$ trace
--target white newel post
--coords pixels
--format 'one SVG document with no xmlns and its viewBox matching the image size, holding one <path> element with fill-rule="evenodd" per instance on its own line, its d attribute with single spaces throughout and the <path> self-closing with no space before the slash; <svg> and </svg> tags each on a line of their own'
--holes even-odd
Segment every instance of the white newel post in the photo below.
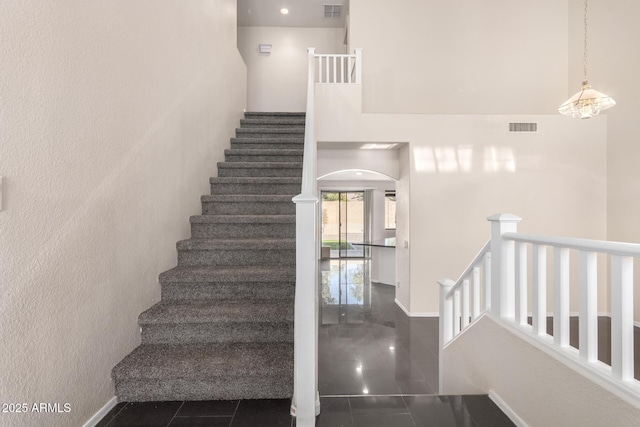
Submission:
<svg viewBox="0 0 640 427">
<path fill-rule="evenodd" d="M 491 281 L 491 313 L 500 318 L 513 318 L 515 315 L 514 293 L 515 283 L 515 246 L 513 241 L 504 241 L 501 236 L 505 233 L 510 232 L 517 232 L 517 223 L 521 221 L 520 217 L 510 214 L 496 214 L 487 218 L 491 223 L 491 268 L 492 272 Z"/>
<path fill-rule="evenodd" d="M 443 346 L 453 338 L 453 298 L 445 298 L 449 293 L 455 284 L 453 280 L 448 279 L 438 280 L 440 287 L 440 294 L 439 307 L 440 311 L 439 328 L 439 351 L 442 352 Z M 442 393 L 443 378 L 442 377 L 442 369 L 439 369 L 439 381 L 440 393 Z M 440 355 L 440 360 L 442 360 L 442 355 Z"/>
<path fill-rule="evenodd" d="M 314 70 L 315 48 L 308 48 L 308 77 L 306 121 L 301 194 L 293 198 L 296 208 L 296 275 L 294 333 L 294 392 L 291 411 L 296 417 L 297 427 L 313 427 L 320 410 L 319 401 L 317 374 L 318 334 L 318 294 L 317 290 L 318 272 L 317 218 L 316 145 L 314 126 L 314 101 L 315 83 Z"/>
<path fill-rule="evenodd" d="M 318 351 L 317 328 L 317 266 L 315 242 L 314 236 L 317 231 L 316 223 L 317 198 L 313 196 L 307 197 L 301 195 L 294 198 L 296 205 L 296 252 L 307 256 L 296 258 L 296 277 L 294 335 L 295 385 L 293 403 L 298 427 L 314 426 L 317 408 L 317 355 Z"/>
<path fill-rule="evenodd" d="M 362 48 L 355 48 L 356 64 L 355 83 L 357 84 L 361 84 L 362 82 Z"/>
</svg>

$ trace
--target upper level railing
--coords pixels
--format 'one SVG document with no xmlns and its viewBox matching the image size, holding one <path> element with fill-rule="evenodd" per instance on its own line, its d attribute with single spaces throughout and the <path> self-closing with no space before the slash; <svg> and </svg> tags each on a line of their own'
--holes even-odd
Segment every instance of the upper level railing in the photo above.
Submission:
<svg viewBox="0 0 640 427">
<path fill-rule="evenodd" d="M 362 49 L 356 47 L 353 54 L 319 54 L 315 55 L 315 60 L 317 72 L 315 79 L 315 83 L 350 84 L 360 84 L 362 79 L 361 66 L 361 55 Z"/>
<path fill-rule="evenodd" d="M 297 427 L 315 427 L 315 417 L 320 411 L 317 382 L 318 310 L 318 274 L 317 267 L 318 255 L 317 192 L 317 143 L 315 135 L 315 83 L 341 84 L 346 83 L 361 83 L 361 49 L 356 49 L 355 55 L 315 55 L 315 48 L 308 48 L 308 79 L 301 194 L 292 199 L 296 204 L 296 280 L 294 328 L 294 354 L 295 360 L 294 393 L 291 411 L 296 417 Z M 318 81 L 315 73 L 317 63 Z"/>
<path fill-rule="evenodd" d="M 582 239 L 529 235 L 516 232 L 520 217 L 503 214 L 489 217 L 491 224 L 491 238 L 457 282 L 442 279 L 440 298 L 440 343 L 442 349 L 484 312 L 488 312 L 494 318 L 503 321 L 552 350 L 552 354 L 592 374 L 592 378 L 602 380 L 622 398 L 638 401 L 640 397 L 640 382 L 634 378 L 634 330 L 633 265 L 634 258 L 640 258 L 640 244 L 623 243 Z M 602 289 L 610 286 L 611 334 L 611 365 L 599 361 L 598 346 L 598 256 L 608 263 L 610 272 L 609 282 L 601 283 Z M 578 306 L 579 341 L 574 348 L 570 343 L 570 296 L 572 275 L 578 295 L 572 303 Z M 547 290 L 551 292 L 553 327 L 552 335 L 547 333 Z M 547 287 L 547 248 L 552 248 L 552 285 Z M 577 258 L 576 268 L 572 270 L 571 256 Z"/>
</svg>

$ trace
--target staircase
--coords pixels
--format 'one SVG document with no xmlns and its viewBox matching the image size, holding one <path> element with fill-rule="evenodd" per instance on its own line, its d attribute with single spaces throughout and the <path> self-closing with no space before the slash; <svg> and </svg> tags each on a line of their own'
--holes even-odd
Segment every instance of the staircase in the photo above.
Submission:
<svg viewBox="0 0 640 427">
<path fill-rule="evenodd" d="M 118 401 L 207 400 L 289 398 L 293 393 L 293 309 L 295 282 L 295 206 L 291 199 L 300 192 L 305 114 L 301 113 L 245 113 L 245 117 L 231 142 L 231 149 L 225 151 L 225 162 L 218 163 L 218 177 L 210 179 L 211 195 L 202 196 L 202 215 L 190 217 L 192 239 L 177 242 L 178 266 L 159 275 L 162 292 L 161 301 L 139 316 L 143 343 L 112 369 Z"/>
</svg>

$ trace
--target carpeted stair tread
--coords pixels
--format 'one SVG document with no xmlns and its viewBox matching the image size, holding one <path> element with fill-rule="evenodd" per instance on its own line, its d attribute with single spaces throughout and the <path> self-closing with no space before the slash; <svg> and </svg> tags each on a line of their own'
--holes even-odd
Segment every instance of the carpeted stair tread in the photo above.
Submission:
<svg viewBox="0 0 640 427">
<path fill-rule="evenodd" d="M 282 126 L 290 128 L 293 127 L 304 127 L 306 118 L 302 117 L 299 118 L 295 117 L 291 117 L 287 118 L 282 116 L 276 116 L 272 117 L 264 117 L 244 119 L 241 120 L 241 128 L 262 127 L 269 127 Z"/>
<path fill-rule="evenodd" d="M 235 249 L 240 250 L 266 250 L 289 249 L 295 249 L 295 239 L 279 238 L 263 238 L 259 239 L 190 239 L 177 242 L 176 246 L 178 251 L 201 250 L 231 250 Z"/>
<path fill-rule="evenodd" d="M 262 223 L 271 224 L 295 224 L 296 220 L 296 215 L 199 215 L 190 217 L 190 223 L 205 224 L 234 224 L 238 223 L 245 224 L 258 224 Z"/>
<path fill-rule="evenodd" d="M 292 198 L 298 194 L 282 195 L 278 194 L 272 195 L 255 195 L 251 194 L 247 195 L 228 195 L 224 194 L 222 195 L 202 195 L 200 200 L 204 203 L 218 202 L 237 203 L 271 203 L 275 202 L 280 203 L 292 202 Z"/>
<path fill-rule="evenodd" d="M 293 117 L 306 117 L 306 112 L 263 112 L 251 111 L 244 113 L 245 117 L 249 118 L 259 116 L 263 116 L 272 117 L 276 116 Z"/>
<path fill-rule="evenodd" d="M 250 155 L 261 156 L 265 155 L 272 156 L 303 156 L 303 149 L 227 149 L 224 151 L 225 155 Z"/>
<path fill-rule="evenodd" d="M 141 314 L 138 320 L 140 325 L 167 324 L 205 323 L 220 322 L 264 322 L 293 322 L 293 303 L 289 300 L 289 304 L 275 303 L 260 303 L 256 302 L 246 303 L 207 303 L 193 304 L 158 303 Z"/>
<path fill-rule="evenodd" d="M 268 143 L 291 144 L 292 146 L 304 144 L 304 135 L 299 136 L 277 137 L 266 137 L 238 138 L 238 137 L 230 139 L 231 144 L 244 143 L 249 143 L 253 144 L 262 143 L 268 144 Z"/>
<path fill-rule="evenodd" d="M 210 177 L 210 184 L 293 184 L 301 184 L 302 180 L 300 177 Z"/>
<path fill-rule="evenodd" d="M 249 162 L 253 163 L 258 162 L 301 162 L 303 158 L 303 150 L 286 150 L 264 149 L 233 149 L 229 150 L 225 150 L 225 162 Z"/>
<path fill-rule="evenodd" d="M 293 168 L 298 169 L 302 169 L 302 162 L 227 162 L 221 162 L 217 164 L 219 169 L 236 169 L 240 168 L 245 169 L 291 169 Z"/>
<path fill-rule="evenodd" d="M 236 128 L 236 137 L 242 137 L 240 136 L 251 137 L 257 135 L 261 136 L 278 135 L 283 135 L 292 136 L 296 135 L 303 136 L 305 131 L 304 126 L 296 127 L 270 128 L 266 127 L 246 128 Z"/>
<path fill-rule="evenodd" d="M 115 380 L 155 379 L 167 380 L 176 379 L 207 379 L 275 375 L 282 375 L 286 377 L 292 376 L 293 364 L 293 343 L 273 343 L 194 344 L 168 345 L 142 345 L 138 347 L 115 367 L 112 372 Z"/>
<path fill-rule="evenodd" d="M 202 282 L 206 281 L 213 282 L 240 282 L 244 283 L 249 282 L 255 282 L 259 283 L 268 282 L 295 281 L 296 273 L 295 266 L 227 266 L 223 267 L 215 266 L 177 266 L 159 275 L 159 282 L 166 283 Z"/>
</svg>

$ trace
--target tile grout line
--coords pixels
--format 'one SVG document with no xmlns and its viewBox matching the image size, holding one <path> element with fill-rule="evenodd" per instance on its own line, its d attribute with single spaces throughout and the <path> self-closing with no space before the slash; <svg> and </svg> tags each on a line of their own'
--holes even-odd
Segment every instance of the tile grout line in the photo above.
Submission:
<svg viewBox="0 0 640 427">
<path fill-rule="evenodd" d="M 108 427 L 113 421 L 122 411 L 125 408 L 129 405 L 129 402 L 127 402 L 116 412 L 109 422 L 103 427 Z"/>
<path fill-rule="evenodd" d="M 414 427 L 417 426 L 416 422 L 413 417 L 413 415 L 408 407 L 406 400 L 405 401 L 404 396 L 401 396 L 401 398 L 404 404 L 408 414 L 409 414 L 411 420 L 414 425 Z"/>
<path fill-rule="evenodd" d="M 351 401 L 349 397 L 347 397 L 347 400 L 349 405 L 349 409 L 350 417 L 352 425 L 355 423 L 353 416 L 352 406 L 351 405 Z"/>
<path fill-rule="evenodd" d="M 233 414 L 231 418 L 231 420 L 229 424 L 229 427 L 233 424 L 236 415 L 240 404 L 242 399 L 238 399 L 238 402 L 235 409 Z"/>
<path fill-rule="evenodd" d="M 184 405 L 185 401 L 182 401 L 180 405 L 174 414 L 172 418 L 171 418 L 167 424 L 167 426 L 171 426 L 170 425 L 176 417 L 180 410 Z"/>
</svg>

